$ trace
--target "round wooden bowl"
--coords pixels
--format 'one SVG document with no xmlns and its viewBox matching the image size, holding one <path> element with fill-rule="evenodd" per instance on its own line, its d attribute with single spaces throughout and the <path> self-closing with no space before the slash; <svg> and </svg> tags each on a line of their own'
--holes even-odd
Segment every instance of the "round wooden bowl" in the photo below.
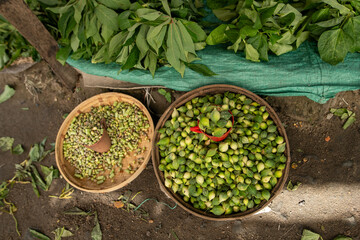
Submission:
<svg viewBox="0 0 360 240">
<path fill-rule="evenodd" d="M 184 94 L 169 106 L 160 119 L 156 127 L 153 143 L 152 159 L 155 173 L 161 189 L 165 194 L 173 200 L 181 207 L 188 212 L 201 218 L 209 220 L 222 221 L 238 220 L 254 214 L 258 212 L 266 206 L 280 193 L 284 186 L 288 176 L 290 165 L 290 153 L 289 142 L 284 128 L 278 116 L 268 103 L 255 94 L 245 89 L 230 85 L 219 84 L 215 85 L 210 85 L 199 88 Z M 278 181 L 277 185 L 271 190 L 271 196 L 268 201 L 264 200 L 257 206 L 244 212 L 240 212 L 227 215 L 218 216 L 195 208 L 190 204 L 184 201 L 180 195 L 173 193 L 171 189 L 166 188 L 164 184 L 165 179 L 163 173 L 159 170 L 160 158 L 159 149 L 156 143 L 159 141 L 160 134 L 157 132 L 171 116 L 173 109 L 179 107 L 195 97 L 204 96 L 210 94 L 212 95 L 225 92 L 230 92 L 242 94 L 264 106 L 277 127 L 280 135 L 283 136 L 286 143 L 286 149 L 284 153 L 287 158 L 286 165 L 282 176 Z"/>
<path fill-rule="evenodd" d="M 57 135 L 55 149 L 56 162 L 60 172 L 67 182 L 76 188 L 88 192 L 99 193 L 110 192 L 122 188 L 135 179 L 145 168 L 149 160 L 152 148 L 152 142 L 154 131 L 154 125 L 151 116 L 144 105 L 139 101 L 131 96 L 119 93 L 115 93 L 111 92 L 97 95 L 86 100 L 77 106 L 66 118 L 60 128 Z M 147 117 L 149 122 L 148 138 L 150 141 L 145 140 L 143 136 L 139 146 L 140 147 L 146 147 L 145 152 L 140 155 L 134 156 L 134 153 L 131 153 L 122 160 L 123 169 L 127 168 L 128 164 L 136 158 L 142 157 L 144 160 L 134 174 L 130 174 L 123 171 L 121 172 L 116 172 L 112 182 L 108 180 L 99 185 L 85 178 L 81 179 L 74 177 L 75 169 L 63 156 L 63 144 L 64 138 L 73 118 L 82 113 L 89 112 L 92 107 L 96 107 L 104 105 L 112 105 L 115 101 L 120 102 L 125 102 L 137 105 Z"/>
</svg>

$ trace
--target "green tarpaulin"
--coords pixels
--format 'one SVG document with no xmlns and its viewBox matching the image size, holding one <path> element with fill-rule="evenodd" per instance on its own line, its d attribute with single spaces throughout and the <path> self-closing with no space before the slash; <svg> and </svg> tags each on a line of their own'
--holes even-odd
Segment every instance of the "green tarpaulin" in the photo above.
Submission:
<svg viewBox="0 0 360 240">
<path fill-rule="evenodd" d="M 206 65 L 218 75 L 210 77 L 203 76 L 187 68 L 183 79 L 180 74 L 173 69 L 168 67 L 161 67 L 156 73 L 154 79 L 149 72 L 140 70 L 124 71 L 118 74 L 119 69 L 119 65 L 114 63 L 108 64 L 91 64 L 91 60 L 74 60 L 70 58 L 66 61 L 72 66 L 86 73 L 101 76 L 105 76 L 124 81 L 146 85 L 161 85 L 168 88 L 180 91 L 189 91 L 205 85 L 216 84 L 229 84 L 241 87 L 260 95 L 283 96 L 305 96 L 317 102 L 322 103 L 335 96 L 336 92 L 360 89 L 360 54 L 356 53 L 348 54 L 345 61 L 335 66 L 329 64 L 322 61 L 317 52 L 316 45 L 306 41 L 298 50 L 279 56 L 269 56 L 269 62 L 254 63 L 245 59 L 242 53 L 235 54 L 233 51 L 226 50 L 226 46 L 208 46 L 203 50 L 198 52 L 198 56 L 203 60 L 197 62 Z"/>
</svg>

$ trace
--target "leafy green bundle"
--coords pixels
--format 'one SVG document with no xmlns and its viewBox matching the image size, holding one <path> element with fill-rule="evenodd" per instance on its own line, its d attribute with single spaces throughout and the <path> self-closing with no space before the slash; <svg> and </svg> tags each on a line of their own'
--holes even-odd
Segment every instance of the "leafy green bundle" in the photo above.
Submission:
<svg viewBox="0 0 360 240">
<path fill-rule="evenodd" d="M 302 12 L 308 16 L 307 20 L 304 24 L 304 28 L 310 33 L 312 37 L 318 41 L 318 48 L 321 59 L 333 65 L 343 62 L 348 52 L 360 52 L 360 1 L 356 0 L 345 1 L 329 0 L 312 0 L 310 1 L 306 1 Z"/>
<path fill-rule="evenodd" d="M 208 7 L 212 9 L 217 18 L 225 22 L 231 22 L 226 24 L 222 24 L 212 31 L 207 38 L 206 43 L 212 45 L 230 42 L 232 45 L 227 48 L 236 51 L 244 51 L 247 59 L 257 62 L 261 60 L 268 61 L 268 52 L 272 52 L 279 55 L 295 50 L 306 40 L 311 36 L 316 41 L 318 41 L 318 49 L 322 60 L 331 64 L 336 65 L 344 60 L 348 52 L 356 52 L 360 51 L 360 2 L 357 0 L 341 1 L 333 0 L 321 0 L 283 1 L 267 0 L 263 1 L 245 0 L 233 0 L 218 2 L 220 1 L 211 0 L 207 2 Z"/>
<path fill-rule="evenodd" d="M 235 4 L 226 6 L 220 9 L 214 10 L 215 15 L 222 20 L 230 20 L 229 16 L 235 17 L 230 24 L 222 24 L 211 32 L 206 41 L 210 45 L 228 42 L 233 44 L 227 48 L 236 52 L 240 50 L 245 52 L 246 59 L 257 62 L 261 60 L 268 61 L 268 52 L 270 51 L 278 55 L 294 50 L 299 47 L 301 43 L 307 39 L 308 34 L 299 28 L 305 19 L 299 11 L 290 4 L 286 4 L 272 0 L 265 1 L 239 1 Z"/>
<path fill-rule="evenodd" d="M 0 70 L 7 66 L 11 64 L 20 57 L 32 57 L 35 62 L 41 58 L 33 46 L 31 46 L 25 38 L 16 30 L 14 26 L 13 26 L 0 16 Z"/>
<path fill-rule="evenodd" d="M 58 53 L 58 58 L 64 63 L 69 55 L 74 59 L 91 59 L 93 63 L 105 62 L 106 63 L 115 62 L 122 65 L 120 71 L 134 68 L 148 70 L 154 75 L 157 68 L 163 65 L 170 65 L 183 76 L 186 65 L 195 70 L 209 76 L 213 74 L 206 66 L 199 64 L 194 65 L 190 63 L 198 59 L 196 52 L 205 47 L 206 32 L 195 22 L 190 20 L 202 15 L 191 1 L 171 1 L 170 6 L 166 0 L 147 2 L 136 2 L 132 3 L 128 0 L 107 1 L 103 0 L 72 0 L 62 7 L 51 8 L 50 10 L 60 15 L 58 27 L 62 37 L 59 42 L 64 46 Z"/>
</svg>

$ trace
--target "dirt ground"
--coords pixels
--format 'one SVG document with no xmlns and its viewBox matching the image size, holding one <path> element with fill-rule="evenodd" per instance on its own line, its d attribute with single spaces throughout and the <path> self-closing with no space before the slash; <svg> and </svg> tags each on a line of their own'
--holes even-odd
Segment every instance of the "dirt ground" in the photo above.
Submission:
<svg viewBox="0 0 360 240">
<path fill-rule="evenodd" d="M 146 199 L 156 199 L 172 207 L 176 204 L 160 191 L 151 162 L 139 177 L 123 189 L 105 194 L 93 194 L 75 190 L 71 199 L 63 200 L 49 197 L 49 195 L 59 195 L 67 182 L 63 179 L 55 179 L 48 192 L 41 191 L 41 196 L 37 199 L 30 184 L 15 184 L 7 198 L 17 206 L 16 217 L 18 221 L 21 238 L 17 234 L 12 216 L 0 212 L 0 239 L 31 239 L 28 228 L 36 229 L 54 239 L 52 231 L 59 227 L 64 227 L 75 234 L 67 239 L 91 239 L 91 231 L 94 226 L 94 217 L 66 215 L 63 212 L 74 207 L 97 212 L 104 239 L 239 239 L 246 240 L 279 239 L 300 240 L 303 229 L 308 229 L 321 234 L 324 240 L 330 240 L 341 234 L 360 240 L 360 119 L 346 130 L 342 130 L 342 121 L 335 116 L 329 119 L 329 108 L 347 107 L 360 116 L 359 91 L 341 93 L 335 98 L 322 105 L 303 97 L 264 97 L 278 113 L 286 129 L 290 142 L 292 163 L 296 163 L 298 167 L 290 169 L 289 180 L 303 183 L 296 191 L 283 190 L 270 205 L 266 212 L 245 218 L 240 221 L 218 222 L 204 220 L 188 213 L 179 207 L 172 209 L 153 200 L 145 202 L 140 209 L 147 212 L 148 216 L 139 217 L 140 211 L 130 212 L 114 207 L 113 201 L 130 189 L 133 194 L 140 192 L 131 203 L 138 205 Z M 9 152 L 0 152 L 0 182 L 13 178 L 15 164 L 24 161 L 32 145 L 41 141 L 44 137 L 48 137 L 48 144 L 54 142 L 58 130 L 63 120 L 63 115 L 70 112 L 80 102 L 92 96 L 110 90 L 78 87 L 73 94 L 59 85 L 45 63 L 40 63 L 20 73 L 15 73 L 10 71 L 0 72 L 0 92 L 6 84 L 15 88 L 16 92 L 12 98 L 0 105 L 0 137 L 7 136 L 15 138 L 15 144 L 22 144 L 26 151 L 21 155 L 13 155 Z M 149 105 L 155 123 L 167 106 L 165 100 L 155 89 L 152 93 L 156 102 Z M 121 91 L 133 96 L 144 102 L 144 90 Z M 54 153 L 40 163 L 47 166 L 56 165 Z M 174 97 L 182 95 L 175 92 Z M 330 137 L 329 142 L 324 139 Z"/>
</svg>

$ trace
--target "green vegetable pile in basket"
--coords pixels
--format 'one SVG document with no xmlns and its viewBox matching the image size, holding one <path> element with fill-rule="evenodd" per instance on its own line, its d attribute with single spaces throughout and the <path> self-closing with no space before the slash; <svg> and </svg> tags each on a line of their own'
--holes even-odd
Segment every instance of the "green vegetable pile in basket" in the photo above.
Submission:
<svg viewBox="0 0 360 240">
<path fill-rule="evenodd" d="M 173 1 L 169 4 L 167 0 L 155 1 L 137 1 L 132 3 L 128 0 L 111 1 L 101 0 L 70 0 L 64 7 L 50 8 L 54 12 L 60 14 L 58 25 L 62 38 L 58 42 L 63 46 L 57 54 L 58 59 L 64 63 L 69 55 L 74 59 L 91 59 L 93 63 L 105 62 L 106 63 L 115 62 L 122 65 L 120 71 L 128 69 L 138 69 L 149 70 L 153 76 L 159 66 L 167 65 L 172 67 L 183 76 L 186 65 L 206 75 L 213 74 L 205 65 L 190 63 L 198 59 L 196 51 L 203 49 L 205 45 L 206 33 L 197 23 L 192 20 L 201 15 L 192 1 Z"/>
<path fill-rule="evenodd" d="M 137 170 L 144 160 L 143 158 L 138 158 L 127 166 L 123 166 L 122 161 L 125 157 L 132 153 L 136 156 L 144 152 L 147 149 L 140 147 L 142 141 L 149 140 L 147 134 L 150 126 L 146 115 L 135 105 L 123 102 L 116 102 L 112 105 L 95 107 L 88 113 L 81 113 L 72 121 L 66 133 L 63 145 L 64 158 L 72 164 L 75 168 L 75 177 L 82 179 L 87 178 L 100 184 L 107 180 L 112 179 L 119 172 L 123 171 L 132 174 Z M 99 141 L 103 133 L 101 122 L 105 118 L 107 132 L 111 140 L 111 146 L 109 151 L 104 153 L 96 152 L 84 146 L 87 145 L 93 145 Z"/>
<path fill-rule="evenodd" d="M 265 106 L 251 100 L 244 95 L 227 92 L 223 94 L 210 95 L 195 98 L 173 111 L 171 119 L 166 121 L 163 128 L 159 129 L 160 137 L 158 144 L 160 152 L 160 159 L 159 170 L 163 172 L 165 180 L 165 186 L 181 196 L 185 202 L 190 202 L 195 208 L 218 215 L 242 212 L 255 207 L 262 202 L 270 198 L 272 190 L 282 176 L 287 159 L 284 154 L 286 146 L 283 137 L 279 135 L 276 124 L 270 118 Z M 213 104 L 220 105 L 222 111 L 231 111 L 235 121 L 228 137 L 220 142 L 213 142 L 203 134 L 192 132 L 189 128 L 197 126 L 199 117 L 201 122 L 204 117 L 219 121 Z"/>
</svg>

